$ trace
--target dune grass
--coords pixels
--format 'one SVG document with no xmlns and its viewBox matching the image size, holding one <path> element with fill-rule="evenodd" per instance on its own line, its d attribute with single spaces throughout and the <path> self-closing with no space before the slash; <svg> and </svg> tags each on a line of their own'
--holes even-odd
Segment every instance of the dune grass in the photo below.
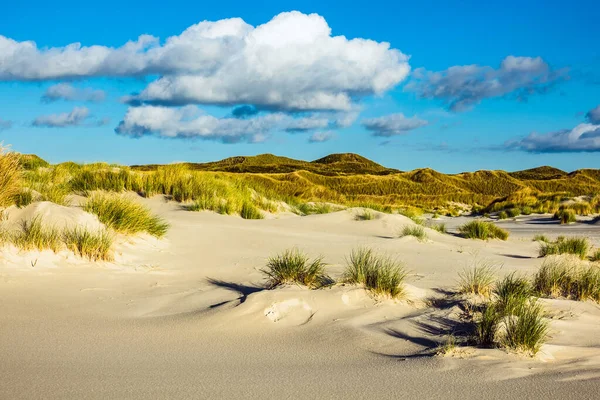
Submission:
<svg viewBox="0 0 600 400">
<path fill-rule="evenodd" d="M 240 211 L 240 216 L 244 219 L 263 219 L 264 217 L 263 215 L 257 207 L 253 204 L 249 202 L 244 202 Z"/>
<path fill-rule="evenodd" d="M 371 209 L 367 208 L 363 208 L 356 213 L 354 218 L 358 221 L 363 221 L 372 220 L 376 217 L 374 213 Z"/>
<path fill-rule="evenodd" d="M 540 296 L 553 298 L 562 297 L 580 301 L 592 300 L 600 303 L 600 266 L 593 263 L 588 265 L 574 258 L 564 257 L 553 257 L 544 261 L 542 265 L 535 275 L 533 285 L 534 289 Z"/>
<path fill-rule="evenodd" d="M 429 228 L 434 230 L 440 233 L 445 234 L 447 233 L 446 223 L 433 223 L 428 226 Z"/>
<path fill-rule="evenodd" d="M 44 226 L 41 216 L 36 216 L 29 221 L 22 221 L 21 226 L 19 231 L 9 236 L 9 240 L 18 248 L 26 251 L 35 250 L 44 250 L 49 249 L 55 252 L 59 251 L 63 244 L 60 230 L 53 227 L 48 227 Z"/>
<path fill-rule="evenodd" d="M 546 235 L 542 234 L 535 234 L 532 240 L 535 241 L 546 243 L 549 243 L 550 241 L 550 240 Z"/>
<path fill-rule="evenodd" d="M 478 220 L 474 220 L 463 225 L 459 227 L 459 231 L 463 237 L 467 238 L 484 240 L 493 239 L 497 238 L 503 240 L 507 240 L 509 235 L 508 231 L 498 227 L 494 223 L 490 222 L 482 221 Z"/>
<path fill-rule="evenodd" d="M 562 224 L 566 224 L 575 223 L 576 221 L 576 214 L 574 210 L 570 209 L 561 209 L 554 214 L 554 218 L 560 220 L 561 225 Z"/>
<path fill-rule="evenodd" d="M 493 292 L 495 296 L 497 309 L 506 314 L 511 314 L 524 303 L 533 295 L 533 288 L 529 279 L 523 276 L 518 276 L 514 272 L 504 277 L 501 281 L 499 281 L 496 285 Z"/>
<path fill-rule="evenodd" d="M 17 195 L 22 192 L 22 173 L 21 166 L 19 162 L 19 155 L 8 151 L 8 149 L 0 144 L 0 207 L 10 206 L 14 201 Z"/>
<path fill-rule="evenodd" d="M 600 248 L 594 250 L 590 257 L 590 261 L 595 262 L 599 262 L 600 260 Z"/>
<path fill-rule="evenodd" d="M 169 226 L 163 219 L 152 214 L 149 209 L 133 200 L 124 196 L 117 195 L 97 194 L 89 198 L 83 207 L 85 211 L 96 214 L 101 222 L 117 232 L 128 234 L 133 234 L 142 232 L 146 232 L 159 238 L 165 235 Z"/>
<path fill-rule="evenodd" d="M 508 208 L 510 209 L 506 210 L 507 216 L 511 218 L 515 218 L 521 215 L 521 211 L 519 208 L 513 207 L 515 208 Z"/>
<path fill-rule="evenodd" d="M 495 345 L 498 326 L 501 319 L 501 315 L 498 311 L 495 304 L 491 302 L 484 304 L 479 320 L 475 322 L 476 341 L 480 346 L 491 347 Z"/>
<path fill-rule="evenodd" d="M 511 313 L 506 315 L 505 322 L 505 333 L 501 343 L 506 347 L 518 351 L 526 352 L 535 355 L 547 338 L 548 332 L 548 322 L 543 316 L 543 307 L 535 300 L 530 300 L 519 304 L 513 309 Z"/>
<path fill-rule="evenodd" d="M 402 298 L 405 294 L 404 283 L 407 273 L 401 263 L 389 257 L 375 254 L 371 249 L 365 248 L 360 248 L 352 251 L 348 259 L 343 279 L 346 283 L 350 283 L 363 285 L 369 291 L 377 295 L 395 298 Z"/>
<path fill-rule="evenodd" d="M 423 242 L 427 240 L 427 234 L 424 227 L 419 225 L 405 225 L 401 230 L 399 234 L 400 237 L 412 236 L 416 238 L 420 241 Z"/>
<path fill-rule="evenodd" d="M 508 215 L 506 211 L 500 211 L 497 215 L 499 220 L 504 220 L 508 218 Z"/>
<path fill-rule="evenodd" d="M 479 295 L 488 298 L 492 293 L 496 279 L 495 274 L 497 268 L 496 264 L 486 261 L 477 261 L 470 267 L 464 269 L 459 273 L 458 288 L 457 292 L 461 294 L 468 294 Z"/>
<path fill-rule="evenodd" d="M 67 230 L 64 233 L 64 241 L 67 247 L 76 254 L 92 261 L 111 261 L 113 257 L 111 250 L 113 240 L 111 235 L 107 232 L 103 230 L 95 232 L 80 228 L 73 229 Z"/>
<path fill-rule="evenodd" d="M 582 237 L 575 237 L 569 238 L 559 237 L 553 242 L 544 242 L 540 243 L 539 254 L 540 257 L 544 257 L 550 255 L 573 254 L 582 259 L 586 258 L 590 246 L 588 240 Z"/>
<path fill-rule="evenodd" d="M 14 200 L 15 205 L 19 208 L 22 208 L 27 206 L 33 202 L 33 195 L 31 191 L 27 189 L 22 189 L 20 192 L 15 195 Z"/>
<path fill-rule="evenodd" d="M 264 268 L 259 270 L 268 277 L 267 287 L 272 288 L 288 284 L 297 284 L 304 285 L 312 289 L 318 288 L 329 285 L 334 281 L 325 273 L 325 265 L 322 260 L 322 256 L 311 261 L 307 256 L 296 249 L 291 249 L 270 258 Z"/>
</svg>

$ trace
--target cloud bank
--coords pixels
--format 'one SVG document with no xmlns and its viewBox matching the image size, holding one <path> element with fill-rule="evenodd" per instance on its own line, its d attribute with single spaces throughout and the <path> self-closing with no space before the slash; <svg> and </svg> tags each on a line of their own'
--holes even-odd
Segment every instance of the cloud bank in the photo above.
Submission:
<svg viewBox="0 0 600 400">
<path fill-rule="evenodd" d="M 553 85 L 568 78 L 567 69 L 553 69 L 540 57 L 522 57 L 508 56 L 503 60 L 498 68 L 474 65 L 455 66 L 439 72 L 432 72 L 421 69 L 414 70 L 413 80 L 405 86 L 405 90 L 416 92 L 419 97 L 444 101 L 451 111 L 462 111 L 467 110 L 485 99 L 513 95 L 520 100 L 526 100 L 530 95 L 544 93 L 548 91 Z"/>
<path fill-rule="evenodd" d="M 362 125 L 375 136 L 380 137 L 388 137 L 405 134 L 409 131 L 427 125 L 427 121 L 414 117 L 405 117 L 402 113 L 398 113 L 376 118 L 366 119 L 361 121 Z"/>
<path fill-rule="evenodd" d="M 598 105 L 598 106 L 591 110 L 586 114 L 586 118 L 591 124 L 595 124 L 600 125 L 600 105 Z"/>
<path fill-rule="evenodd" d="M 67 83 L 60 83 L 51 86 L 48 88 L 42 97 L 42 102 L 52 102 L 60 100 L 73 101 L 96 102 L 100 102 L 104 101 L 106 96 L 104 91 L 90 88 L 76 88 Z"/>
<path fill-rule="evenodd" d="M 126 100 L 133 104 L 146 103 L 157 105 L 211 104 L 216 105 L 253 105 L 259 108 L 290 111 L 325 110 L 350 110 L 355 99 L 364 96 L 384 93 L 406 78 L 410 70 L 407 57 L 387 43 L 358 38 L 354 39 L 331 35 L 331 30 L 324 18 L 316 14 L 305 15 L 299 12 L 280 13 L 267 23 L 254 27 L 237 18 L 201 22 L 188 28 L 180 35 L 167 38 L 162 44 L 155 36 L 144 35 L 117 48 L 98 45 L 83 47 L 77 42 L 64 47 L 41 49 L 32 41 L 19 42 L 0 35 L 0 80 L 35 81 L 97 77 L 129 77 L 155 75 L 162 76 L 151 83 L 138 95 L 129 96 Z"/>
<path fill-rule="evenodd" d="M 320 143 L 328 141 L 334 138 L 335 136 L 334 132 L 330 131 L 319 131 L 321 132 L 316 132 L 311 135 L 308 140 L 309 143 Z"/>
</svg>

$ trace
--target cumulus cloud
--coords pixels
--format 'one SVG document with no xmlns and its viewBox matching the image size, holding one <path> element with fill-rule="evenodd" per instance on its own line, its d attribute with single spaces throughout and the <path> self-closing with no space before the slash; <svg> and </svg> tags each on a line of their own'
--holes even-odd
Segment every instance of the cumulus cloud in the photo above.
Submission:
<svg viewBox="0 0 600 400">
<path fill-rule="evenodd" d="M 19 42 L 0 35 L 0 80 L 41 80 L 79 78 L 102 76 L 134 76 L 161 75 L 139 94 L 124 99 L 134 105 L 143 102 L 158 105 L 211 104 L 227 106 L 249 104 L 264 109 L 287 110 L 350 110 L 356 98 L 385 92 L 406 78 L 410 70 L 407 56 L 385 43 L 361 38 L 349 39 L 343 36 L 333 36 L 325 19 L 317 14 L 306 15 L 299 12 L 286 12 L 278 15 L 265 24 L 254 27 L 237 18 L 220 20 L 215 22 L 204 21 L 190 27 L 178 36 L 169 37 L 163 44 L 156 36 L 144 35 L 117 48 L 98 45 L 86 47 L 76 43 L 60 48 L 39 49 L 34 42 Z"/>
<path fill-rule="evenodd" d="M 32 123 L 33 126 L 40 127 L 61 127 L 78 126 L 84 123 L 86 119 L 90 116 L 89 110 L 85 107 L 74 107 L 72 111 L 68 113 L 53 114 L 40 116 L 35 119 Z"/>
<path fill-rule="evenodd" d="M 598 106 L 591 110 L 586 114 L 586 118 L 591 124 L 595 124 L 600 125 L 600 105 L 598 105 Z"/>
<path fill-rule="evenodd" d="M 47 102 L 53 102 L 59 100 L 94 102 L 103 102 L 106 96 L 104 91 L 90 88 L 77 88 L 67 83 L 61 83 L 50 86 L 42 97 L 42 101 Z"/>
<path fill-rule="evenodd" d="M 406 85 L 405 90 L 416 92 L 422 98 L 436 99 L 443 100 L 451 111 L 464 111 L 479 103 L 484 99 L 512 95 L 521 100 L 526 100 L 531 94 L 544 93 L 556 83 L 568 78 L 566 69 L 553 69 L 540 57 L 522 57 L 508 56 L 503 60 L 498 68 L 476 65 L 454 66 L 446 70 L 438 72 L 432 72 L 421 69 L 414 70 L 413 80 Z"/>
<path fill-rule="evenodd" d="M 335 134 L 331 131 L 320 131 L 314 133 L 309 137 L 308 142 L 311 143 L 320 143 L 328 141 L 334 138 Z"/>
<path fill-rule="evenodd" d="M 545 134 L 532 133 L 521 140 L 506 143 L 506 148 L 510 149 L 536 153 L 596 152 L 600 152 L 600 125 L 596 124 L 582 123 L 572 129 L 562 130 Z"/>
<path fill-rule="evenodd" d="M 13 124 L 13 122 L 8 120 L 4 120 L 0 118 L 0 131 L 6 130 L 11 128 Z"/>
<path fill-rule="evenodd" d="M 304 132 L 316 129 L 329 127 L 330 123 L 330 119 L 326 118 L 316 115 L 312 115 L 312 116 L 296 119 L 290 122 L 287 127 L 285 131 L 293 133 L 300 132 Z"/>
<path fill-rule="evenodd" d="M 134 137 L 139 137 L 150 135 L 168 138 L 194 138 L 220 141 L 225 143 L 250 142 L 259 142 L 264 140 L 272 130 L 280 128 L 287 117 L 280 113 L 273 113 L 253 118 L 243 119 L 227 117 L 219 118 L 206 114 L 194 105 L 177 108 L 153 106 L 130 107 L 124 118 L 115 130 L 119 134 Z"/>
<path fill-rule="evenodd" d="M 362 125 L 375 136 L 380 137 L 388 137 L 405 134 L 409 131 L 427 125 L 427 121 L 414 117 L 405 117 L 402 113 L 398 113 L 376 118 L 365 119 L 361 121 Z"/>
</svg>

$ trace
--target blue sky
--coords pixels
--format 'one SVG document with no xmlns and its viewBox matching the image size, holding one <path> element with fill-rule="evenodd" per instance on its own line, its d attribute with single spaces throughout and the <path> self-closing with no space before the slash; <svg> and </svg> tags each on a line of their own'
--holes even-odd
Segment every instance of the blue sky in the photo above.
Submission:
<svg viewBox="0 0 600 400">
<path fill-rule="evenodd" d="M 549 164 L 566 170 L 598 167 L 600 146 L 600 6 L 597 2 L 507 1 L 500 3 L 470 1 L 372 2 L 287 2 L 142 2 L 109 0 L 98 3 L 63 1 L 4 5 L 0 18 L 0 139 L 17 151 L 37 154 L 53 162 L 71 160 L 81 162 L 104 161 L 126 164 L 211 161 L 231 156 L 269 153 L 310 160 L 335 152 L 356 152 L 385 165 L 405 170 L 426 167 L 449 173 L 481 169 L 515 170 Z"/>
</svg>

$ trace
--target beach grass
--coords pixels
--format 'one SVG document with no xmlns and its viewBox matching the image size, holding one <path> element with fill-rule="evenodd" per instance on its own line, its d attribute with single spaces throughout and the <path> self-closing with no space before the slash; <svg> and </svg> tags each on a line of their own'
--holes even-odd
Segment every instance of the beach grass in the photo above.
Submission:
<svg viewBox="0 0 600 400">
<path fill-rule="evenodd" d="M 67 247 L 76 254 L 92 261 L 111 261 L 113 257 L 111 250 L 113 240 L 111 235 L 107 231 L 103 230 L 95 232 L 82 228 L 76 228 L 64 231 L 64 241 Z"/>
<path fill-rule="evenodd" d="M 484 240 L 493 239 L 497 238 L 501 240 L 507 240 L 509 235 L 507 231 L 497 226 L 491 222 L 476 220 L 474 220 L 463 225 L 459 227 L 459 231 L 463 237 L 473 239 L 479 239 Z"/>
<path fill-rule="evenodd" d="M 424 227 L 419 225 L 405 225 L 401 230 L 399 236 L 401 237 L 412 236 L 416 238 L 420 241 L 423 242 L 427 240 L 427 234 Z"/>
<path fill-rule="evenodd" d="M 377 295 L 386 296 L 393 298 L 402 298 L 405 294 L 404 283 L 407 273 L 402 264 L 396 260 L 387 256 L 377 255 L 371 249 L 365 248 L 360 248 L 352 251 L 347 260 L 346 267 L 343 278 L 345 282 L 350 283 L 363 285 L 369 291 Z"/>
<path fill-rule="evenodd" d="M 311 261 L 305 254 L 296 249 L 291 249 L 270 258 L 264 268 L 260 270 L 268 279 L 267 286 L 270 288 L 288 284 L 297 284 L 306 286 L 312 289 L 318 288 L 329 285 L 333 282 L 329 276 L 325 273 L 325 264 L 320 256 Z"/>
</svg>

